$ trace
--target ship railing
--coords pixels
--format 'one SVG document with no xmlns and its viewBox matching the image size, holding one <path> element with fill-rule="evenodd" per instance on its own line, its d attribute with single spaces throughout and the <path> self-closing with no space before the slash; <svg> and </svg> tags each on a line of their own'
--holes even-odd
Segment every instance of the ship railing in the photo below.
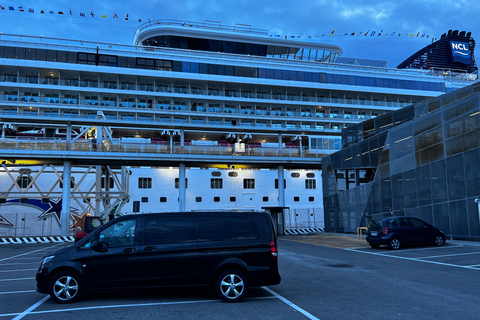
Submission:
<svg viewBox="0 0 480 320">
<path fill-rule="evenodd" d="M 118 141 L 103 140 L 101 144 L 97 144 L 96 140 L 92 139 L 81 139 L 70 143 L 65 140 L 48 138 L 34 137 L 24 137 L 20 138 L 0 138 L 0 150 L 60 151 L 69 152 L 108 153 L 160 154 L 220 156 L 267 157 L 298 157 L 319 158 L 337 151 L 337 149 L 310 149 L 306 146 L 301 149 L 297 147 L 285 147 L 279 148 L 261 147 L 246 144 L 244 148 L 236 149 L 235 146 L 205 145 L 181 145 L 178 143 L 141 143 L 125 143 Z"/>
<path fill-rule="evenodd" d="M 237 24 L 234 26 L 230 26 L 222 25 L 221 22 L 205 20 L 204 22 L 197 22 L 177 20 L 166 20 L 163 19 L 159 20 L 155 20 L 147 22 L 139 26 L 136 31 L 136 36 L 142 31 L 146 29 L 158 27 L 159 25 L 163 26 L 167 26 L 171 25 L 189 28 L 195 28 L 208 29 L 221 30 L 233 32 L 239 32 L 243 33 L 263 35 L 267 35 L 268 31 L 263 29 L 257 29 L 253 28 L 249 25 Z"/>
<path fill-rule="evenodd" d="M 358 105 L 383 106 L 399 108 L 412 104 L 407 102 L 403 102 L 372 100 L 355 99 L 351 98 L 333 98 L 317 96 L 310 96 L 287 94 L 273 93 L 235 92 L 219 90 L 203 90 L 192 88 L 174 88 L 175 93 L 197 95 L 204 95 L 226 97 L 238 97 L 263 100 L 301 101 L 311 103 L 327 103 L 347 105 Z M 47 78 L 17 77 L 13 78 L 4 76 L 0 76 L 0 82 L 38 83 L 52 85 L 62 85 L 99 88 L 133 90 L 147 92 L 162 92 L 171 93 L 172 89 L 166 88 L 162 85 L 157 86 L 151 85 L 120 84 L 107 82 L 89 81 L 82 80 L 78 81 Z M 112 107 L 145 108 L 153 108 L 145 103 L 141 103 L 136 100 L 116 102 L 115 98 L 106 100 L 92 99 L 79 99 L 68 96 L 59 97 L 59 95 L 52 94 L 39 97 L 37 93 L 27 96 L 20 96 L 17 94 L 12 93 L 10 94 L 0 95 L 0 100 L 26 102 L 37 102 L 108 106 Z M 156 109 L 163 109 L 164 102 L 156 102 Z M 196 110 L 190 111 L 200 111 L 201 106 L 196 106 Z M 174 104 L 167 106 L 174 110 Z"/>
</svg>

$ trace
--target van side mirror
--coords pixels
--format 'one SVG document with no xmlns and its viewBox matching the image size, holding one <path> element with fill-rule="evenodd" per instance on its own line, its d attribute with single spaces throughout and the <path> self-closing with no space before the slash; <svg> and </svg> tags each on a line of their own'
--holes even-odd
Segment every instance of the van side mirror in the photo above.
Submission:
<svg viewBox="0 0 480 320">
<path fill-rule="evenodd" d="M 91 246 L 92 250 L 99 252 L 106 252 L 108 251 L 106 247 L 102 246 L 100 242 L 96 240 L 92 242 Z"/>
</svg>

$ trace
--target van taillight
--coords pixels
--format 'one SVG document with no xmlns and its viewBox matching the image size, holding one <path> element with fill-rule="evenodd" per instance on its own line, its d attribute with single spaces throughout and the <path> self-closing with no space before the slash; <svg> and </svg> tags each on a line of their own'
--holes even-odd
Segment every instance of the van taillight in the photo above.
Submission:
<svg viewBox="0 0 480 320">
<path fill-rule="evenodd" d="M 270 250 L 271 252 L 271 256 L 273 260 L 276 260 L 278 256 L 277 248 L 275 242 L 272 241 L 270 244 L 271 246 Z"/>
<path fill-rule="evenodd" d="M 388 234 L 389 230 L 389 229 L 390 228 L 387 227 L 383 228 L 382 234 L 384 235 Z"/>
</svg>

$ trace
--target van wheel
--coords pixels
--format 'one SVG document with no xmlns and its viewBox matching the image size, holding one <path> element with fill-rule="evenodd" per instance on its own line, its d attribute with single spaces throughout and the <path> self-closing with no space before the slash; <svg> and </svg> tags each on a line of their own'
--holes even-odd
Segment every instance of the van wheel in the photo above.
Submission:
<svg viewBox="0 0 480 320">
<path fill-rule="evenodd" d="M 81 297 L 83 293 L 84 289 L 83 284 L 78 274 L 74 272 L 70 271 L 66 271 L 58 274 L 53 277 L 49 284 L 49 293 L 51 297 L 55 302 L 60 303 L 72 303 L 78 301 Z"/>
<path fill-rule="evenodd" d="M 393 250 L 397 250 L 400 249 L 401 245 L 401 243 L 399 239 L 395 238 L 393 239 L 391 239 L 389 244 L 389 248 Z"/>
<path fill-rule="evenodd" d="M 215 288 L 217 294 L 219 298 L 226 302 L 238 302 L 243 300 L 246 295 L 249 288 L 248 280 L 244 274 L 240 271 L 235 269 L 230 269 L 222 272 L 218 277 L 216 281 Z"/>
</svg>

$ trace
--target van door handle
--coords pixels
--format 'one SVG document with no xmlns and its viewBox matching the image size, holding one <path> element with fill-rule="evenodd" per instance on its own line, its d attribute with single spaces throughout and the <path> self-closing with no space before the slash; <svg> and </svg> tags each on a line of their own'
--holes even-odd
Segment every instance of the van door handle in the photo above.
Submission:
<svg viewBox="0 0 480 320">
<path fill-rule="evenodd" d="M 126 253 L 133 252 L 136 250 L 133 248 L 125 248 L 124 251 Z"/>
<path fill-rule="evenodd" d="M 146 251 L 152 251 L 156 249 L 156 247 L 154 246 L 148 246 L 143 249 Z"/>
</svg>

